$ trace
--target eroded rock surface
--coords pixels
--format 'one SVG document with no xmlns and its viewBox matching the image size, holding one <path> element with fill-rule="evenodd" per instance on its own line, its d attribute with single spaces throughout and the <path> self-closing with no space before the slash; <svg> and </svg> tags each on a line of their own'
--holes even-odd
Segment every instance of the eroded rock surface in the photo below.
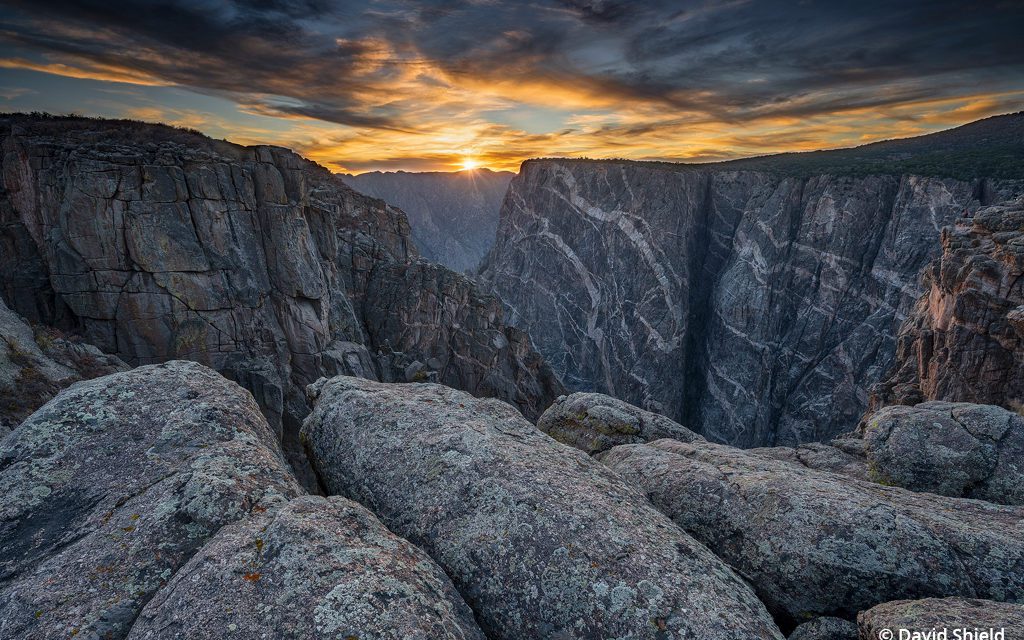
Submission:
<svg viewBox="0 0 1024 640">
<path fill-rule="evenodd" d="M 391 533 L 368 510 L 343 498 L 295 497 L 283 507 L 256 514 L 243 521 L 221 528 L 147 605 L 129 635 L 130 640 L 177 638 L 187 639 L 256 638 L 342 638 L 410 640 L 484 640 L 470 610 L 441 569 L 419 549 Z"/>
<path fill-rule="evenodd" d="M 788 636 L 788 640 L 858 640 L 858 628 L 857 624 L 848 620 L 831 617 L 820 617 L 800 625 Z"/>
<path fill-rule="evenodd" d="M 642 443 L 664 438 L 670 438 L 686 442 L 703 441 L 703 438 L 675 422 L 661 415 L 643 410 L 622 401 L 603 394 L 578 392 L 567 396 L 560 396 L 552 406 L 547 409 L 537 422 L 537 427 L 560 442 L 570 445 L 591 455 L 602 452 L 621 444 Z"/>
<path fill-rule="evenodd" d="M 256 510 L 269 509 L 301 493 L 280 452 L 279 444 L 249 393 L 199 364 L 172 361 L 75 384 L 58 395 L 0 443 L 0 577 L 0 638 L 124 637 L 144 605 L 204 543 L 222 527 Z"/>
<path fill-rule="evenodd" d="M 885 382 L 876 389 L 876 404 L 915 404 L 927 399 L 997 405 L 1018 409 L 1024 401 L 1024 266 L 1024 199 L 1000 205 L 983 208 L 963 224 L 944 229 L 941 239 L 941 253 L 923 274 L 924 293 L 900 330 L 896 366 Z"/>
<path fill-rule="evenodd" d="M 77 381 L 125 370 L 129 367 L 117 357 L 102 353 L 94 346 L 68 339 L 56 331 L 42 327 L 31 327 L 0 300 L 0 437 L 19 425 L 25 418 L 64 388 Z"/>
<path fill-rule="evenodd" d="M 512 182 L 503 207 L 496 244 L 481 269 L 508 308 L 510 322 L 525 330 L 570 390 L 602 392 L 677 420 L 709 439 L 745 447 L 824 441 L 853 428 L 867 407 L 870 386 L 882 379 L 893 362 L 897 330 L 922 293 L 918 274 L 940 251 L 940 230 L 985 205 L 1024 192 L 1024 183 L 893 175 L 788 177 L 771 171 L 614 161 L 530 160 Z M 1007 365 L 984 360 L 1011 375 Z"/>
<path fill-rule="evenodd" d="M 390 529 L 426 550 L 446 571 L 471 607 L 487 636 L 495 639 L 612 637 L 637 638 L 693 637 L 731 639 L 781 637 L 767 612 L 746 584 L 714 556 L 650 506 L 639 492 L 585 454 L 560 444 L 538 430 L 507 404 L 478 399 L 447 387 L 428 384 L 390 385 L 339 376 L 310 388 L 319 398 L 302 431 L 316 469 L 331 492 L 346 495 L 371 508 Z"/>
<path fill-rule="evenodd" d="M 857 430 L 865 442 L 865 451 L 870 480 L 918 491 L 925 491 L 950 496 L 975 498 L 1003 504 L 1024 504 L 1024 417 L 996 406 L 965 403 L 927 402 L 912 407 L 889 406 L 867 416 Z"/>
<path fill-rule="evenodd" d="M 815 615 L 850 618 L 859 611 L 895 599 L 955 595 L 1024 602 L 1024 509 L 977 501 L 921 494 L 800 467 L 721 445 L 660 440 L 646 445 L 621 445 L 600 456 L 601 461 L 641 488 L 660 510 L 745 576 L 754 586 L 760 598 L 778 618 L 793 624 Z"/>
<path fill-rule="evenodd" d="M 954 638 L 954 630 L 985 631 L 993 638 L 992 631 L 1004 631 L 1000 637 L 1006 640 L 1024 640 L 1024 605 L 965 598 L 950 597 L 888 602 L 877 606 L 858 615 L 858 625 L 861 640 L 886 640 L 881 633 L 885 629 L 892 633 L 892 638 L 899 638 L 900 630 L 922 634 L 945 631 L 947 637 Z"/>
<path fill-rule="evenodd" d="M 297 432 L 308 409 L 303 388 L 321 376 L 342 373 L 378 379 L 398 379 L 416 361 L 441 380 L 468 380 L 468 390 L 507 399 L 535 418 L 562 390 L 520 334 L 504 327 L 500 305 L 483 297 L 469 279 L 418 266 L 405 214 L 381 201 L 357 193 L 325 169 L 277 146 L 243 147 L 162 126 L 73 118 L 50 119 L 13 116 L 0 119 L 3 188 L 0 199 L 0 291 L 14 310 L 31 320 L 75 331 L 86 341 L 135 365 L 189 358 L 212 367 L 252 391 L 272 426 L 283 431 L 286 453 L 301 463 Z M 403 317 L 410 323 L 397 332 L 380 331 L 394 299 L 402 300 Z"/>
</svg>

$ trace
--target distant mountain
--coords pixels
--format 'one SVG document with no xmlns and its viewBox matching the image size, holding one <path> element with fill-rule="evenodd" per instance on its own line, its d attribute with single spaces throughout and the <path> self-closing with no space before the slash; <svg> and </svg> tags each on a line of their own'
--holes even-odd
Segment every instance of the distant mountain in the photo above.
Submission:
<svg viewBox="0 0 1024 640">
<path fill-rule="evenodd" d="M 882 141 L 850 148 L 806 152 L 784 153 L 710 163 L 682 163 L 651 161 L 631 161 L 633 165 L 666 168 L 676 171 L 699 170 L 743 170 L 764 172 L 779 176 L 805 178 L 821 175 L 844 176 L 891 175 L 911 175 L 969 180 L 984 178 L 995 179 L 1018 179 L 1024 175 L 1024 111 L 991 117 L 951 129 L 915 137 Z M 571 159 L 577 163 L 606 163 L 611 160 L 593 159 Z M 563 160 L 559 158 L 543 158 L 538 160 Z"/>
<path fill-rule="evenodd" d="M 357 175 L 340 175 L 342 179 L 353 188 L 365 194 L 382 199 L 404 210 L 408 217 L 414 241 L 423 256 L 457 271 L 469 271 L 475 269 L 494 243 L 501 205 L 509 183 L 515 174 L 511 172 L 479 169 L 459 172 L 374 172 Z"/>
</svg>

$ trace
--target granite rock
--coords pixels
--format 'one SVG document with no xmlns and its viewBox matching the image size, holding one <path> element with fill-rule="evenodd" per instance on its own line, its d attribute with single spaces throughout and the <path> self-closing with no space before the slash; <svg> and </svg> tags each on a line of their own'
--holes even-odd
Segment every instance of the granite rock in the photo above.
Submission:
<svg viewBox="0 0 1024 640">
<path fill-rule="evenodd" d="M 77 383 L 61 392 L 0 443 L 0 572 L 0 638 L 125 637 L 145 603 L 223 526 L 297 496 L 301 491 L 280 453 L 279 445 L 249 393 L 199 364 L 174 361 Z"/>
<path fill-rule="evenodd" d="M 765 458 L 723 445 L 660 440 L 646 445 L 621 445 L 599 456 L 604 463 L 646 492 L 651 502 L 745 577 L 785 629 L 815 615 L 852 618 L 857 612 L 888 600 L 956 595 L 1024 603 L 1024 508 L 916 493 Z"/>
<path fill-rule="evenodd" d="M 130 640 L 252 638 L 267 637 L 290 638 L 343 638 L 411 640 L 484 640 L 472 614 L 441 569 L 419 549 L 391 533 L 368 510 L 343 498 L 306 496 L 293 499 L 285 505 L 221 528 L 145 607 L 128 636 Z"/>
<path fill-rule="evenodd" d="M 910 407 L 897 405 L 885 407 L 865 417 L 857 431 L 865 443 L 865 454 L 871 480 L 918 491 L 924 491 L 950 496 L 974 498 L 1002 504 L 1024 505 L 1024 417 L 997 406 L 933 401 Z"/>
<path fill-rule="evenodd" d="M 388 528 L 424 549 L 443 567 L 471 607 L 487 637 L 496 639 L 547 638 L 781 638 L 773 621 L 747 585 L 721 561 L 651 507 L 642 495 L 601 464 L 540 432 L 509 405 L 432 384 L 384 384 L 345 376 L 318 382 L 310 391 L 319 398 L 302 431 L 314 465 L 329 491 L 357 500 L 375 512 Z"/>
<path fill-rule="evenodd" d="M 1024 605 L 966 598 L 951 597 L 896 601 L 878 605 L 858 615 L 858 625 L 861 640 L 887 640 L 881 630 L 887 630 L 893 634 L 892 638 L 899 638 L 900 631 L 923 634 L 945 631 L 946 637 L 955 638 L 954 630 L 985 631 L 989 636 L 972 636 L 976 638 L 996 638 L 991 633 L 1002 631 L 1001 640 L 1024 640 Z"/>
</svg>

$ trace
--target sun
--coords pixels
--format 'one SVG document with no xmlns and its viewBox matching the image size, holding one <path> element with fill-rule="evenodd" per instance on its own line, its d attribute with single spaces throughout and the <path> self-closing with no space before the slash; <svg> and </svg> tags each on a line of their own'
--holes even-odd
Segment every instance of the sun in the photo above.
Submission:
<svg viewBox="0 0 1024 640">
<path fill-rule="evenodd" d="M 461 163 L 462 170 L 468 171 L 473 170 L 479 167 L 479 162 L 472 158 L 464 157 Z"/>
</svg>

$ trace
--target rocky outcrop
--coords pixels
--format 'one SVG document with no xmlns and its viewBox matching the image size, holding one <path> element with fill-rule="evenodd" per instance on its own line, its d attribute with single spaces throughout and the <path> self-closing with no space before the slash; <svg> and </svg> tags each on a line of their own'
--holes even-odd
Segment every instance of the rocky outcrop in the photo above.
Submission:
<svg viewBox="0 0 1024 640">
<path fill-rule="evenodd" d="M 0 298 L 0 437 L 17 426 L 34 411 L 64 388 L 77 381 L 96 377 L 128 369 L 127 365 L 116 357 L 103 353 L 94 346 L 67 338 L 57 331 L 43 327 L 32 327 L 8 308 Z"/>
<path fill-rule="evenodd" d="M 804 468 L 721 445 L 660 440 L 646 445 L 621 445 L 599 456 L 604 463 L 646 492 L 652 503 L 749 580 L 762 600 L 785 627 L 813 616 L 853 617 L 857 612 L 894 599 L 955 595 L 1024 603 L 1024 509 L 976 501 L 921 494 Z"/>
<path fill-rule="evenodd" d="M 858 640 L 858 628 L 856 623 L 844 619 L 829 617 L 820 617 L 800 625 L 788 636 L 788 640 Z"/>
<path fill-rule="evenodd" d="M 913 407 L 889 406 L 867 416 L 858 428 L 858 434 L 863 438 L 870 479 L 887 484 L 950 496 L 975 498 L 1003 504 L 1024 504 L 1024 417 L 996 406 L 965 403 L 927 402 Z"/>
<path fill-rule="evenodd" d="M 669 438 L 686 442 L 701 441 L 705 439 L 664 416 L 640 409 L 622 401 L 603 394 L 591 393 L 575 393 L 568 396 L 561 396 L 542 414 L 537 423 L 537 427 L 560 442 L 574 447 L 592 455 L 621 444 L 642 443 L 664 438 Z"/>
<path fill-rule="evenodd" d="M 770 617 L 744 582 L 706 549 L 652 508 L 637 491 L 587 455 L 558 443 L 536 429 L 506 403 L 482 400 L 437 384 L 390 385 L 339 376 L 310 388 L 319 398 L 302 431 L 315 466 L 329 491 L 355 499 L 372 509 L 390 529 L 426 550 L 449 574 L 489 638 L 644 638 L 693 637 L 729 639 L 781 638 Z"/>
<path fill-rule="evenodd" d="M 875 404 L 915 404 L 925 399 L 992 404 L 1018 409 L 1024 402 L 1024 282 L 1024 199 L 1013 202 L 984 208 L 962 224 L 945 229 L 941 238 L 941 253 L 923 274 L 924 293 L 900 331 L 894 372 L 875 391 Z"/>
<path fill-rule="evenodd" d="M 124 637 L 145 604 L 208 539 L 224 526 L 256 510 L 269 509 L 301 493 L 285 463 L 275 437 L 248 392 L 195 363 L 171 362 L 79 383 L 62 392 L 0 443 L 0 492 L 6 497 L 0 509 L 0 638 Z"/>
<path fill-rule="evenodd" d="M 494 243 L 501 206 L 509 183 L 515 174 L 511 172 L 477 169 L 457 172 L 370 172 L 357 175 L 341 175 L 342 179 L 357 191 L 383 200 L 402 209 L 408 216 L 413 240 L 423 257 L 459 272 L 475 270 Z"/>
<path fill-rule="evenodd" d="M 751 455 L 784 461 L 811 469 L 838 473 L 861 480 L 870 480 L 870 475 L 865 457 L 863 443 L 852 438 L 840 438 L 827 443 L 809 443 L 793 447 L 764 447 L 745 450 Z"/>
<path fill-rule="evenodd" d="M 711 440 L 749 447 L 824 441 L 854 427 L 868 405 L 869 389 L 892 366 L 898 327 L 920 296 L 919 271 L 940 252 L 940 230 L 989 203 L 1024 192 L 1024 183 L 980 178 L 969 180 L 890 173 L 887 169 L 856 175 L 738 170 L 744 165 L 696 166 L 612 161 L 530 160 L 512 182 L 502 210 L 497 241 L 481 270 L 507 306 L 510 321 L 529 333 L 542 354 L 572 390 L 603 392 L 676 420 Z"/>
<path fill-rule="evenodd" d="M 897 601 L 881 604 L 858 615 L 858 625 L 861 640 L 887 640 L 891 638 L 900 638 L 901 629 L 906 637 L 929 637 L 924 634 L 945 632 L 947 638 L 957 638 L 957 629 L 961 638 L 986 638 L 1006 640 L 1024 640 L 1024 605 L 954 597 Z M 964 635 L 963 630 L 969 631 L 973 636 Z"/>
<path fill-rule="evenodd" d="M 272 632 L 273 637 L 302 638 L 364 638 L 406 640 L 484 640 L 470 611 L 443 572 L 416 547 L 392 534 L 367 510 L 343 498 L 309 497 L 296 498 L 282 507 L 222 528 L 151 600 L 133 626 L 129 639 L 218 639 L 227 637 L 258 638 Z"/>
<path fill-rule="evenodd" d="M 3 190 L 0 194 L 0 244 L 14 252 L 0 260 L 0 291 L 13 309 L 32 320 L 75 331 L 90 343 L 137 366 L 181 357 L 209 365 L 252 391 L 271 424 L 282 430 L 287 453 L 300 460 L 297 432 L 308 409 L 303 388 L 321 376 L 345 373 L 379 379 L 399 379 L 415 363 L 441 380 L 467 380 L 472 390 L 508 400 L 534 418 L 561 389 L 520 333 L 506 329 L 497 303 L 485 299 L 468 279 L 416 264 L 405 214 L 378 200 L 356 193 L 323 168 L 277 146 L 243 147 L 166 127 L 94 120 L 10 116 L 0 120 Z M 399 335 L 382 331 L 391 303 L 401 296 L 404 317 L 413 322 Z"/>
</svg>

